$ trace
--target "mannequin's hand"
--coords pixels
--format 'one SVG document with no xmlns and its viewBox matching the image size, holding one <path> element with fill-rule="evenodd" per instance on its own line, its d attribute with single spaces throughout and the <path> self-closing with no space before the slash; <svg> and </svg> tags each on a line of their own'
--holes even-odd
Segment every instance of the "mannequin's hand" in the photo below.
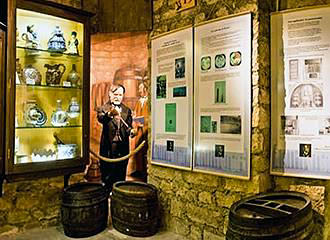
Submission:
<svg viewBox="0 0 330 240">
<path fill-rule="evenodd" d="M 114 117 L 118 115 L 120 115 L 118 111 L 114 108 L 113 108 L 107 113 L 108 115 L 108 117 Z"/>
</svg>

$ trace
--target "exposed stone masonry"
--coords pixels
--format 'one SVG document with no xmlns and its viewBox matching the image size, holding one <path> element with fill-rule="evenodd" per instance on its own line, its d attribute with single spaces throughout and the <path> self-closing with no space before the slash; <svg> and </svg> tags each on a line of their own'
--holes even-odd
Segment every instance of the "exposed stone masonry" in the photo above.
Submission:
<svg viewBox="0 0 330 240">
<path fill-rule="evenodd" d="M 63 177 L 45 178 L 31 181 L 27 181 L 5 184 L 4 185 L 4 193 L 0 200 L 0 237 L 9 234 L 33 228 L 39 227 L 43 228 L 60 224 L 60 215 L 61 197 L 64 186 L 64 178 Z M 70 179 L 70 184 L 83 181 L 83 174 L 75 174 Z"/>
<path fill-rule="evenodd" d="M 244 12 L 251 11 L 253 19 L 252 24 L 252 93 L 252 135 L 251 150 L 252 154 L 251 163 L 251 180 L 249 181 L 226 178 L 214 175 L 191 172 L 152 165 L 149 172 L 150 182 L 156 185 L 160 192 L 160 202 L 162 206 L 163 226 L 185 236 L 189 239 L 223 239 L 227 228 L 229 209 L 232 204 L 243 197 L 265 191 L 272 188 L 271 178 L 269 174 L 269 142 L 270 122 L 269 67 L 270 58 L 269 43 L 269 11 L 273 8 L 268 1 L 262 1 L 262 4 L 257 1 L 226 1 L 200 0 L 195 8 L 177 14 L 174 9 L 174 0 L 154 1 L 154 25 L 153 36 L 182 27 L 221 17 Z"/>
<path fill-rule="evenodd" d="M 162 226 L 190 239 L 223 239 L 228 223 L 228 215 L 230 206 L 243 197 L 269 190 L 294 190 L 307 193 L 312 200 L 315 213 L 316 230 L 313 239 L 330 239 L 329 231 L 330 227 L 330 214 L 328 205 L 329 199 L 327 192 L 330 186 L 327 181 L 281 177 L 274 177 L 269 175 L 270 167 L 270 13 L 275 11 L 276 1 L 266 0 L 257 0 L 253 1 L 245 0 L 222 1 L 210 0 L 199 0 L 196 7 L 177 14 L 174 7 L 174 0 L 156 0 L 154 4 L 154 29 L 151 35 L 156 36 L 162 33 L 216 18 L 244 12 L 251 11 L 253 17 L 252 28 L 252 102 L 251 155 L 251 180 L 247 181 L 234 179 L 151 165 L 149 170 L 150 182 L 156 185 L 160 192 L 160 200 L 163 215 Z M 280 2 L 280 9 L 288 9 L 307 6 L 330 4 L 329 0 L 302 1 L 292 0 L 282 1 Z"/>
</svg>

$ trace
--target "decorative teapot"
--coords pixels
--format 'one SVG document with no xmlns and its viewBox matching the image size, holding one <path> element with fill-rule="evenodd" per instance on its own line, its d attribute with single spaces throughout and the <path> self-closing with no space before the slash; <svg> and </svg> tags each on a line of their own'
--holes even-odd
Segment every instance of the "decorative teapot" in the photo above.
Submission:
<svg viewBox="0 0 330 240">
<path fill-rule="evenodd" d="M 56 64 L 52 65 L 48 64 L 45 64 L 44 67 L 47 68 L 46 75 L 46 84 L 52 86 L 61 84 L 60 83 L 61 77 L 62 77 L 66 69 L 65 65 L 63 64 Z"/>
</svg>

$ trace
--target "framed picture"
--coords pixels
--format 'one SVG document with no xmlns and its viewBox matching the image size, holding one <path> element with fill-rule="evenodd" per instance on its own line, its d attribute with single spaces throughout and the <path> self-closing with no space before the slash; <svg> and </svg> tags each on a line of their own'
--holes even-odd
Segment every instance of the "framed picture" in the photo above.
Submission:
<svg viewBox="0 0 330 240">
<path fill-rule="evenodd" d="M 193 76 L 193 31 L 192 27 L 189 27 L 162 35 L 152 39 L 151 43 L 152 55 L 152 69 L 151 73 L 152 79 L 152 130 L 152 146 L 151 150 L 152 156 L 151 164 L 160 165 L 188 170 L 192 169 L 192 136 L 193 120 L 192 116 L 193 108 L 192 98 Z"/>
<path fill-rule="evenodd" d="M 330 97 L 329 93 L 330 85 L 330 68 L 325 66 L 330 60 L 330 49 L 321 47 L 327 45 L 330 33 L 330 6 L 305 8 L 275 13 L 271 15 L 271 91 L 271 103 L 272 107 L 271 120 L 271 174 L 275 175 L 322 179 L 330 179 L 330 107 Z M 303 44 L 299 41 L 306 38 L 300 38 L 293 34 L 299 32 L 311 32 L 316 30 L 310 37 L 318 41 L 309 41 Z"/>
<path fill-rule="evenodd" d="M 193 171 L 201 172 L 243 179 L 250 179 L 250 149 L 251 83 L 251 32 L 251 13 L 243 14 L 203 23 L 195 27 L 194 41 L 195 51 L 195 85 L 194 94 L 195 99 L 194 104 L 195 119 L 194 140 L 194 154 Z M 238 40 L 232 45 L 233 38 Z"/>
</svg>

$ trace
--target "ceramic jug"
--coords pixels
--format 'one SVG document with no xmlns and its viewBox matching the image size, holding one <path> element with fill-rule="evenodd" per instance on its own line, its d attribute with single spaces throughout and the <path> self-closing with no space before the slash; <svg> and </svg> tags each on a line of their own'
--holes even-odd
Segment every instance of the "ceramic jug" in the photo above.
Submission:
<svg viewBox="0 0 330 240">
<path fill-rule="evenodd" d="M 44 67 L 47 68 L 46 75 L 46 84 L 51 86 L 55 86 L 60 84 L 61 77 L 62 77 L 66 69 L 65 65 L 63 64 L 56 64 L 52 65 L 48 64 L 45 64 Z"/>
</svg>

